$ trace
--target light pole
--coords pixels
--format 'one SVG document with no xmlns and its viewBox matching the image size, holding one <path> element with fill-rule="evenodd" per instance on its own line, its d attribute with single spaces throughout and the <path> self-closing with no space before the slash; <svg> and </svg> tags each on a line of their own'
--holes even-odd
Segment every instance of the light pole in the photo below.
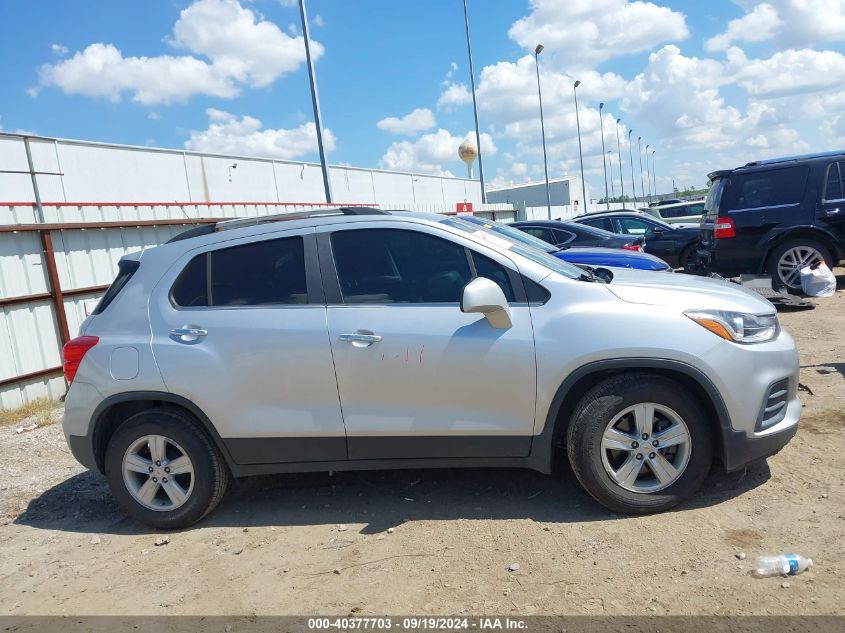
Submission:
<svg viewBox="0 0 845 633">
<path fill-rule="evenodd" d="M 640 167 L 641 183 L 641 195 L 645 198 L 646 194 L 645 193 L 643 172 L 642 163 L 642 154 L 641 141 L 641 137 L 638 137 L 638 155 Z"/>
<path fill-rule="evenodd" d="M 655 171 L 655 160 L 654 155 L 656 151 L 657 150 L 652 150 L 652 176 L 654 184 L 654 190 L 655 196 L 656 198 L 658 194 Z"/>
<path fill-rule="evenodd" d="M 479 176 L 482 203 L 486 204 L 486 197 L 483 172 L 482 154 L 476 97 L 476 92 L 474 76 L 474 71 L 471 46 L 467 4 L 467 0 L 464 0 L 464 8 L 466 35 L 471 85 L 476 139 Z"/>
<path fill-rule="evenodd" d="M 321 164 L 326 200 L 330 205 L 333 201 L 329 174 L 327 154 L 324 145 L 322 123 L 316 79 L 311 52 L 308 19 L 304 0 L 299 0 L 302 28 L 308 69 L 318 146 Z"/>
<path fill-rule="evenodd" d="M 545 135 L 541 88 L 539 70 L 539 55 L 544 49 L 543 44 L 538 44 L 535 49 L 535 62 L 537 78 L 538 91 L 538 95 L 540 114 L 542 140 L 544 163 L 545 180 L 547 199 L 548 220 L 552 219 L 551 209 L 550 192 Z"/>
<path fill-rule="evenodd" d="M 610 201 L 608 195 L 608 188 L 607 165 L 605 147 L 603 129 L 603 119 L 602 112 L 604 103 L 600 102 L 599 106 L 600 118 L 600 125 L 602 145 L 602 150 L 604 170 L 605 186 L 605 197 L 607 210 L 610 210 Z"/>
<path fill-rule="evenodd" d="M 615 200 L 615 186 L 613 181 L 612 162 L 612 150 L 609 150 L 606 152 L 607 156 L 607 162 L 610 168 L 610 178 L 611 198 Z"/>
<path fill-rule="evenodd" d="M 583 162 L 580 128 L 580 122 L 578 109 L 577 92 L 577 87 L 581 84 L 580 80 L 576 80 L 573 85 L 573 89 L 575 104 L 579 152 L 580 166 L 582 185 L 582 193 L 585 213 L 587 210 L 588 201 L 586 195 Z"/>
<path fill-rule="evenodd" d="M 649 147 L 651 145 L 647 144 L 645 149 L 646 165 L 646 176 L 648 180 L 649 184 L 648 191 L 648 203 L 651 203 L 652 199 L 652 192 L 651 194 L 652 189 L 651 176 L 648 165 Z"/>
<path fill-rule="evenodd" d="M 632 155 L 632 144 L 631 139 L 632 131 L 630 128 L 628 132 L 629 154 L 629 160 L 631 168 L 632 188 L 633 196 L 633 200 L 636 204 L 636 193 L 634 175 L 634 169 Z"/>
<path fill-rule="evenodd" d="M 617 150 L 620 173 L 620 188 L 621 192 L 620 197 L 622 203 L 624 204 L 624 185 L 622 169 L 621 146 L 620 138 L 619 133 L 619 129 L 621 122 L 621 118 L 617 118 L 616 121 Z"/>
</svg>

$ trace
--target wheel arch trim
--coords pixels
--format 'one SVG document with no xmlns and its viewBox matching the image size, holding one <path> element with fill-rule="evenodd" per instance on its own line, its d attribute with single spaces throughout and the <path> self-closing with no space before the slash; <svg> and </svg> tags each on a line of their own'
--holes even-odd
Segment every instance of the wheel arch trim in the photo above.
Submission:
<svg viewBox="0 0 845 633">
<path fill-rule="evenodd" d="M 682 374 L 696 383 L 707 396 L 716 413 L 718 424 L 717 453 L 721 453 L 725 439 L 733 430 L 729 412 L 717 387 L 701 370 L 685 362 L 666 358 L 634 357 L 623 357 L 594 361 L 579 367 L 566 376 L 557 390 L 547 411 L 543 431 L 536 437 L 532 446 L 531 459 L 536 469 L 550 473 L 556 444 L 561 428 L 559 418 L 564 402 L 576 384 L 583 379 L 591 375 L 608 371 L 631 370 L 656 370 Z"/>
<path fill-rule="evenodd" d="M 209 418 L 194 402 L 182 396 L 173 393 L 154 391 L 129 391 L 111 395 L 104 399 L 96 408 L 92 414 L 88 437 L 92 447 L 99 472 L 104 472 L 104 464 L 105 444 L 101 447 L 102 438 L 99 434 L 103 432 L 106 419 L 105 414 L 116 405 L 134 402 L 142 402 L 157 401 L 178 406 L 185 409 L 195 417 L 205 430 L 231 470 L 237 467 L 218 432 Z"/>
<path fill-rule="evenodd" d="M 761 260 L 760 267 L 760 271 L 765 270 L 768 261 L 774 250 L 786 242 L 795 239 L 807 238 L 817 240 L 830 251 L 832 257 L 839 259 L 840 252 L 843 250 L 838 243 L 838 239 L 835 234 L 817 225 L 799 225 L 786 228 L 771 236 L 767 241 L 764 247 L 764 254 Z M 829 262 L 834 265 L 836 262 Z"/>
</svg>

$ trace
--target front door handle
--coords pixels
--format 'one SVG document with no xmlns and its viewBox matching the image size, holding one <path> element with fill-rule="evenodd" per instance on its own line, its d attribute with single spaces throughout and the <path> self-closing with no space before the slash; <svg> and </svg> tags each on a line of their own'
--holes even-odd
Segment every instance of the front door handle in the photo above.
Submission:
<svg viewBox="0 0 845 633">
<path fill-rule="evenodd" d="M 382 336 L 370 333 L 348 333 L 338 335 L 339 341 L 350 342 L 357 347 L 368 346 L 381 341 Z"/>
<path fill-rule="evenodd" d="M 197 340 L 202 337 L 206 336 L 208 334 L 207 330 L 193 326 L 185 326 L 172 329 L 169 333 L 173 336 L 184 342 L 192 342 Z"/>
<path fill-rule="evenodd" d="M 840 208 L 836 207 L 838 208 L 828 209 L 824 210 L 822 214 L 825 217 L 838 217 L 840 214 Z"/>
</svg>

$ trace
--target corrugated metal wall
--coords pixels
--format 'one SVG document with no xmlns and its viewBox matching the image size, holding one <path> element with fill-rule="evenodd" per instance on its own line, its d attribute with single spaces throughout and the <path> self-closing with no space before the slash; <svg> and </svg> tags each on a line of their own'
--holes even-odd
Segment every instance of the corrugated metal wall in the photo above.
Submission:
<svg viewBox="0 0 845 633">
<path fill-rule="evenodd" d="M 56 370 L 61 364 L 61 328 L 51 291 L 47 253 L 37 226 L 53 225 L 47 232 L 52 239 L 57 284 L 62 293 L 68 333 L 72 337 L 117 272 L 117 262 L 122 255 L 161 243 L 187 228 L 187 222 L 207 218 L 256 216 L 311 207 L 313 203 L 294 205 L 287 202 L 324 200 L 319 165 L 240 157 L 211 156 L 184 152 L 35 138 L 28 139 L 42 205 L 39 213 L 23 137 L 0 134 L 0 408 L 13 408 L 37 397 L 59 398 L 65 391 L 64 379 Z M 453 212 L 456 202 L 471 201 L 480 211 L 478 182 L 464 179 L 331 167 L 334 197 L 344 204 L 378 204 L 382 207 L 432 212 Z M 485 205 L 497 218 L 509 221 L 516 217 L 511 204 Z M 103 223 L 119 223 L 123 226 L 96 227 Z"/>
<path fill-rule="evenodd" d="M 108 144 L 38 137 L 28 138 L 42 200 L 54 202 L 116 201 L 123 202 L 325 202 L 320 164 L 253 157 L 216 155 L 184 151 Z M 377 203 L 383 206 L 417 203 L 446 205 L 453 209 L 456 202 L 467 201 L 480 204 L 480 189 L 478 181 L 459 178 L 355 168 L 350 166 L 330 166 L 330 175 L 334 197 L 347 203 Z M 34 202 L 34 196 L 23 136 L 0 133 L 0 200 Z"/>
</svg>

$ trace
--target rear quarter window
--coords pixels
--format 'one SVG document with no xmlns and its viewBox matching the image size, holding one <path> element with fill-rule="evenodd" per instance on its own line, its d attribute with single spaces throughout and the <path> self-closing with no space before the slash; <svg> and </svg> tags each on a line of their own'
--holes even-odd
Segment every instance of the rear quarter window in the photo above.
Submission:
<svg viewBox="0 0 845 633">
<path fill-rule="evenodd" d="M 135 260 L 121 260 L 118 265 L 119 271 L 116 277 L 94 309 L 93 314 L 100 314 L 111 304 L 132 277 L 139 267 L 139 262 Z"/>
<path fill-rule="evenodd" d="M 769 207 L 798 203 L 803 199 L 809 170 L 807 165 L 744 173 L 733 173 L 725 179 L 720 208 L 721 212 L 728 212 L 733 210 Z"/>
</svg>

